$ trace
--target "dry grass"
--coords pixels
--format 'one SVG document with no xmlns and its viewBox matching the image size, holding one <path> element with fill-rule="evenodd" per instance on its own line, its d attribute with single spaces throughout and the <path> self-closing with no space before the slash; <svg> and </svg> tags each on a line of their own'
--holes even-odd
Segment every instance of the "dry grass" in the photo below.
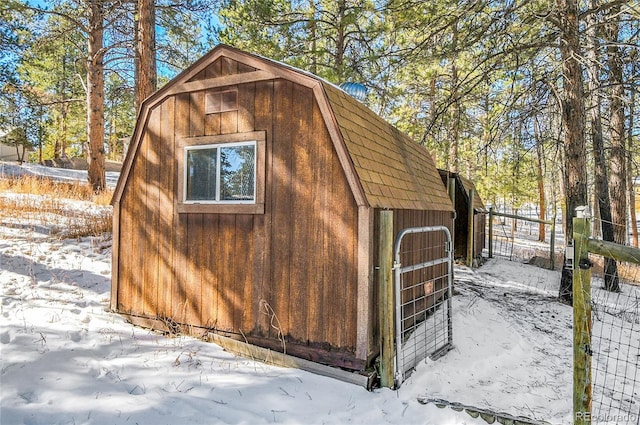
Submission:
<svg viewBox="0 0 640 425">
<path fill-rule="evenodd" d="M 49 229 L 50 234 L 65 238 L 71 238 L 87 236 L 98 236 L 112 231 L 112 211 L 108 205 L 113 193 L 110 189 L 96 195 L 88 183 L 72 182 L 60 182 L 47 178 L 32 176 L 13 177 L 0 179 L 0 220 L 2 224 L 20 227 L 36 227 Z M 82 201 L 80 207 L 72 205 L 70 201 Z"/>
<path fill-rule="evenodd" d="M 617 266 L 618 274 L 622 281 L 625 283 L 636 285 L 640 284 L 640 265 L 626 262 L 618 262 Z M 604 257 L 597 255 L 590 255 L 590 258 L 593 264 L 592 272 L 594 275 L 602 278 L 604 275 Z"/>
<path fill-rule="evenodd" d="M 88 183 L 76 182 L 64 182 L 58 181 L 45 177 L 26 175 L 26 176 L 3 178 L 0 179 L 0 192 L 11 191 L 9 192 L 37 195 L 48 195 L 66 199 L 88 201 L 94 202 L 98 205 L 108 205 L 110 201 L 113 191 L 108 189 L 100 193 L 96 194 Z"/>
</svg>

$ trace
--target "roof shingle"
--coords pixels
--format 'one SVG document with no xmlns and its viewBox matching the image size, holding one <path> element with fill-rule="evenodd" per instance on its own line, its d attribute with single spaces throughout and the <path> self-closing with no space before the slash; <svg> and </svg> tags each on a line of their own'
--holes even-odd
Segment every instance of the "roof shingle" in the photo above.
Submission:
<svg viewBox="0 0 640 425">
<path fill-rule="evenodd" d="M 437 210 L 453 211 L 452 205 L 444 189 L 434 162 L 427 150 L 413 141 L 364 105 L 329 83 L 321 81 L 340 131 L 370 205 L 375 208 Z"/>
</svg>

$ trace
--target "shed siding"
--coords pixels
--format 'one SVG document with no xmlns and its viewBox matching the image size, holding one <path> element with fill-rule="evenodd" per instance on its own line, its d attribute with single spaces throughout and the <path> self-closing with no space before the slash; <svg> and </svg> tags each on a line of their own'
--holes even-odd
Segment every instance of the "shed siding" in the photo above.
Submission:
<svg viewBox="0 0 640 425">
<path fill-rule="evenodd" d="M 204 91 L 170 96 L 154 108 L 146 126 L 121 199 L 118 311 L 127 313 L 171 320 L 179 323 L 278 340 L 278 326 L 289 342 L 335 348 L 348 353 L 354 351 L 356 343 L 357 253 L 357 208 L 311 89 L 281 79 L 238 85 L 238 111 L 204 115 Z M 176 139 L 181 137 L 225 134 L 250 131 L 266 131 L 266 183 L 265 214 L 177 214 L 177 156 L 184 154 L 177 148 Z M 193 78 L 205 78 L 253 70 L 222 57 Z"/>
<path fill-rule="evenodd" d="M 476 212 L 474 216 L 474 257 L 477 258 L 482 256 L 482 253 L 485 247 L 486 239 L 486 222 L 487 214 L 482 212 Z"/>
</svg>

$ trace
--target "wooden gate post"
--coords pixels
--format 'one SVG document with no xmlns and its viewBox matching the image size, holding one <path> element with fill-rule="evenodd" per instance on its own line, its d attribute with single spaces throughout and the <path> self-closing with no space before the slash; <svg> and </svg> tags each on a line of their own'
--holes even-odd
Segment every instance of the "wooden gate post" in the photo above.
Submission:
<svg viewBox="0 0 640 425">
<path fill-rule="evenodd" d="M 551 270 L 555 270 L 555 244 L 556 222 L 556 214 L 554 214 L 552 218 L 551 226 L 550 245 L 550 268 Z"/>
<path fill-rule="evenodd" d="M 379 237 L 379 262 L 380 266 L 379 271 L 379 299 L 380 349 L 381 353 L 380 374 L 381 386 L 390 388 L 394 387 L 394 364 L 395 352 L 394 348 L 395 330 L 395 311 L 393 279 L 393 245 L 394 241 L 393 228 L 393 211 L 389 210 L 382 210 L 380 214 Z"/>
<path fill-rule="evenodd" d="M 474 208 L 473 206 L 475 191 L 474 189 L 469 189 L 468 195 L 469 197 L 468 215 L 467 238 L 467 261 L 466 261 L 468 268 L 473 266 L 475 231 L 474 226 Z"/>
<path fill-rule="evenodd" d="M 488 256 L 489 258 L 493 258 L 493 222 L 494 214 L 493 207 L 492 205 L 489 209 L 489 227 L 488 234 Z"/>
<path fill-rule="evenodd" d="M 591 273 L 590 269 L 591 265 L 588 255 L 588 243 L 590 229 L 586 213 L 587 207 L 577 207 L 576 216 L 573 220 L 574 255 L 573 266 L 573 307 L 574 329 L 573 355 L 574 359 L 573 370 L 573 379 L 574 391 L 573 395 L 574 425 L 591 424 L 591 405 L 592 399 L 591 376 L 591 302 L 590 285 Z"/>
<path fill-rule="evenodd" d="M 449 177 L 447 183 L 448 194 L 452 204 L 454 211 L 456 206 L 456 178 L 453 174 L 449 173 Z M 452 242 L 452 248 L 455 240 L 455 219 L 458 217 L 455 217 L 455 211 L 454 213 L 454 222 L 450 230 Z M 455 252 L 453 253 L 454 257 L 455 257 Z"/>
</svg>

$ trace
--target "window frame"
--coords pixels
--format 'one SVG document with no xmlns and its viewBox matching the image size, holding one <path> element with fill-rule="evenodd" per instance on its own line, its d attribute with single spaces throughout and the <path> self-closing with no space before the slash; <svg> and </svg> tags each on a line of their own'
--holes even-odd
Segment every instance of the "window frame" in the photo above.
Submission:
<svg viewBox="0 0 640 425">
<path fill-rule="evenodd" d="M 256 160 L 257 144 L 255 140 L 250 141 L 238 142 L 188 146 L 184 146 L 185 164 L 188 164 L 188 156 L 190 152 L 204 150 L 216 150 L 215 185 L 215 193 L 216 199 L 187 199 L 189 179 L 187 175 L 189 168 L 185 166 L 185 174 L 183 192 L 183 203 L 237 204 L 254 204 L 256 199 Z M 221 157 L 220 150 L 223 148 L 244 147 L 247 146 L 252 147 L 254 152 L 253 177 L 254 182 L 253 187 L 252 199 L 248 200 L 237 200 L 221 199 L 222 192 Z"/>
<path fill-rule="evenodd" d="M 179 213 L 225 213 L 248 214 L 264 214 L 265 180 L 266 136 L 264 131 L 257 132 L 236 133 L 223 135 L 187 137 L 177 138 L 178 161 L 177 209 Z M 254 188 L 254 200 L 250 201 L 243 200 L 239 201 L 229 200 L 187 200 L 187 155 L 189 151 L 213 147 L 217 148 L 239 146 L 253 143 L 255 147 Z M 218 178 L 220 171 L 216 169 L 216 197 L 220 197 L 220 182 Z M 219 164 L 219 154 L 217 160 Z"/>
</svg>

